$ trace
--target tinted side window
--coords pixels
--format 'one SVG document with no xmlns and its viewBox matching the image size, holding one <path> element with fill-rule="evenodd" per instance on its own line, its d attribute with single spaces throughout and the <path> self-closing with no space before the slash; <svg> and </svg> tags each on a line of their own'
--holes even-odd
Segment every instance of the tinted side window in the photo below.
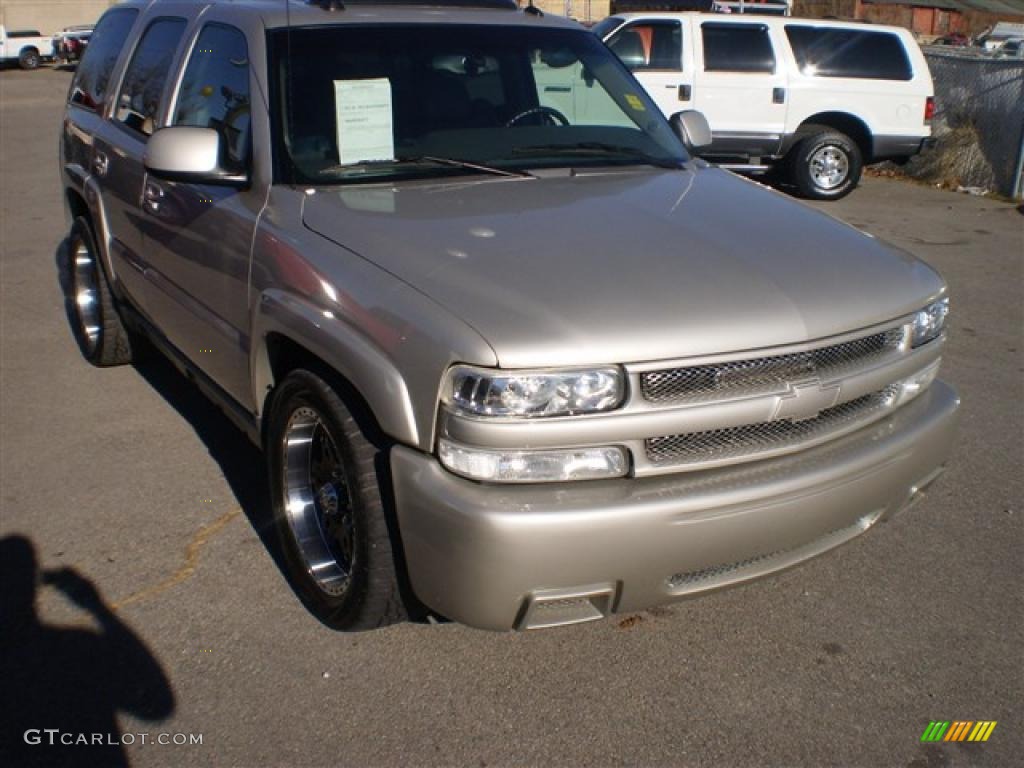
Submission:
<svg viewBox="0 0 1024 768">
<path fill-rule="evenodd" d="M 127 126 L 148 136 L 152 134 L 162 92 L 176 49 L 186 27 L 186 20 L 178 18 L 156 19 L 146 30 L 128 65 L 116 106 L 115 119 Z"/>
<path fill-rule="evenodd" d="M 119 54 L 138 15 L 138 10 L 133 8 L 110 10 L 99 20 L 88 46 L 78 66 L 70 91 L 70 100 L 74 103 L 96 111 L 103 102 L 110 76 Z"/>
<path fill-rule="evenodd" d="M 608 45 L 630 70 L 672 70 L 677 71 L 681 70 L 682 42 L 681 26 L 677 21 L 634 23 L 622 29 L 609 41 Z"/>
<path fill-rule="evenodd" d="M 221 162 L 226 171 L 241 172 L 246 168 L 249 147 L 250 117 L 249 63 L 245 36 L 239 29 L 219 24 L 210 24 L 203 28 L 195 45 L 185 71 L 172 124 L 213 128 L 220 134 L 223 152 Z"/>
<path fill-rule="evenodd" d="M 753 24 L 731 24 L 710 22 L 702 24 L 702 36 L 704 52 L 704 71 L 716 72 L 774 73 L 775 69 L 775 59 L 767 27 L 763 25 Z"/>
<path fill-rule="evenodd" d="M 911 80 L 913 75 L 912 68 L 903 44 L 897 35 L 885 32 L 827 28 L 793 25 L 786 25 L 786 33 L 798 64 L 803 74 L 827 77 L 844 77 L 897 80 Z"/>
</svg>

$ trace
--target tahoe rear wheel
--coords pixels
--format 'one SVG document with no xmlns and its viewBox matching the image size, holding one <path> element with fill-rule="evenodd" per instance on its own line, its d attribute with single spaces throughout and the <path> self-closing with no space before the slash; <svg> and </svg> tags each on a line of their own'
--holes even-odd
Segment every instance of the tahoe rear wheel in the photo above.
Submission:
<svg viewBox="0 0 1024 768">
<path fill-rule="evenodd" d="M 376 467 L 383 451 L 367 439 L 349 409 L 331 386 L 312 372 L 298 369 L 287 376 L 278 388 L 270 406 L 267 451 L 273 498 L 275 525 L 293 585 L 309 609 L 324 623 L 336 629 L 371 629 L 405 619 L 406 615 L 398 584 L 391 540 L 385 516 Z"/>
<path fill-rule="evenodd" d="M 856 143 L 843 133 L 831 129 L 823 128 L 810 133 L 790 150 L 790 178 L 805 198 L 826 200 L 844 197 L 857 186 L 862 172 L 862 156 Z"/>
<path fill-rule="evenodd" d="M 129 334 L 118 312 L 99 258 L 99 253 L 89 220 L 85 217 L 79 217 L 74 220 L 67 243 L 69 260 L 70 294 L 67 298 L 76 338 L 84 357 L 95 366 L 104 367 L 126 364 L 132 361 L 132 346 Z"/>
</svg>

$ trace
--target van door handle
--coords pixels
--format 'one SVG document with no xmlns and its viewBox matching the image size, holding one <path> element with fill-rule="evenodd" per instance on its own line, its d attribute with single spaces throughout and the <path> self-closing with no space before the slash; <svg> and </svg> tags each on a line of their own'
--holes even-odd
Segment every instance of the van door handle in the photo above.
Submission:
<svg viewBox="0 0 1024 768">
<path fill-rule="evenodd" d="M 691 98 L 691 85 L 687 84 L 680 84 L 678 87 L 678 97 L 679 101 L 689 101 Z"/>
<path fill-rule="evenodd" d="M 93 168 L 97 176 L 104 177 L 106 176 L 109 169 L 109 159 L 107 155 L 100 151 L 96 151 L 93 160 Z"/>
<path fill-rule="evenodd" d="M 773 90 L 773 95 L 772 99 L 774 104 L 784 104 L 786 96 L 786 89 L 782 87 L 774 87 Z"/>
<path fill-rule="evenodd" d="M 144 188 L 143 197 L 144 208 L 152 213 L 158 213 L 165 194 L 163 189 L 155 183 L 151 181 L 147 181 Z"/>
</svg>

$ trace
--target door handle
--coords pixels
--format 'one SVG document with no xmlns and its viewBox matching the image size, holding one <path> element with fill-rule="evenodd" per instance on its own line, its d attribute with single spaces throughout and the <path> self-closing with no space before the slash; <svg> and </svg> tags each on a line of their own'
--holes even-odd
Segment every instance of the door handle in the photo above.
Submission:
<svg viewBox="0 0 1024 768">
<path fill-rule="evenodd" d="M 97 150 L 94 155 L 93 162 L 93 168 L 97 176 L 104 177 L 106 176 L 109 169 L 109 159 L 107 155 L 101 151 Z"/>
<path fill-rule="evenodd" d="M 689 101 L 691 98 L 691 86 L 688 84 L 680 84 L 678 87 L 678 99 L 681 101 Z"/>
<path fill-rule="evenodd" d="M 143 197 L 143 207 L 151 213 L 158 213 L 165 194 L 163 189 L 155 183 L 151 181 L 147 181 L 144 188 Z"/>
<path fill-rule="evenodd" d="M 772 99 L 774 104 L 781 104 L 785 103 L 786 93 L 786 89 L 782 87 L 774 87 L 773 90 L 773 94 Z"/>
</svg>

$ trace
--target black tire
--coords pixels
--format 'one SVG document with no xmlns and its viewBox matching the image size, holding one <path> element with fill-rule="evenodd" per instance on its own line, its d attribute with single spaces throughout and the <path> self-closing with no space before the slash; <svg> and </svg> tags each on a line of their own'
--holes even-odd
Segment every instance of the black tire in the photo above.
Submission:
<svg viewBox="0 0 1024 768">
<path fill-rule="evenodd" d="M 86 217 L 80 216 L 74 220 L 67 243 L 70 286 L 67 302 L 76 338 L 83 356 L 96 367 L 108 367 L 127 364 L 133 361 L 133 346 L 130 334 L 120 316 L 103 267 L 90 222 Z"/>
<path fill-rule="evenodd" d="M 808 135 L 797 143 L 788 154 L 789 178 L 803 197 L 820 200 L 837 200 L 849 194 L 859 182 L 863 168 L 863 160 L 858 144 L 841 132 L 823 127 L 816 130 L 812 127 L 808 131 Z"/>
<path fill-rule="evenodd" d="M 339 630 L 372 629 L 405 620 L 408 616 L 399 585 L 392 539 L 388 528 L 377 470 L 384 448 L 370 442 L 337 392 L 319 376 L 305 369 L 291 372 L 278 387 L 270 404 L 266 446 L 275 526 L 293 587 L 312 614 L 326 625 Z"/>
<path fill-rule="evenodd" d="M 34 49 L 25 49 L 20 53 L 18 61 L 20 68 L 27 70 L 32 70 L 38 68 L 40 61 L 40 56 L 38 51 Z"/>
</svg>

